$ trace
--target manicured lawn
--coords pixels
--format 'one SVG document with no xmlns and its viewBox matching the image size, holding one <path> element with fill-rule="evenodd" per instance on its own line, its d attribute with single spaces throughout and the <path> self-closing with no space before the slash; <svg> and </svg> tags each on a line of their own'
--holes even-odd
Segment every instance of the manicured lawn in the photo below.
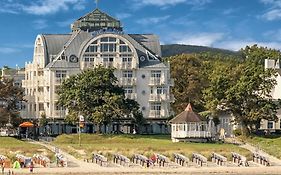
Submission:
<svg viewBox="0 0 281 175">
<path fill-rule="evenodd" d="M 93 152 L 98 152 L 110 157 L 115 153 L 119 153 L 131 157 L 134 153 L 143 154 L 149 157 L 154 153 L 160 153 L 172 158 L 173 153 L 181 153 L 189 156 L 190 157 L 193 152 L 197 152 L 209 157 L 212 152 L 216 152 L 221 154 L 230 158 L 230 152 L 234 151 L 244 155 L 250 158 L 250 152 L 237 146 L 229 144 L 202 143 L 172 143 L 172 142 L 169 136 L 150 136 L 128 135 L 110 135 L 82 134 L 81 137 L 82 143 L 82 147 L 79 146 L 78 135 L 62 135 L 56 138 L 53 144 L 54 144 L 67 151 L 77 157 L 83 158 L 90 158 Z M 83 156 L 80 154 L 84 152 L 87 153 Z"/>
<path fill-rule="evenodd" d="M 35 153 L 42 154 L 43 154 L 51 158 L 53 157 L 53 153 L 41 146 L 33 144 L 23 141 L 10 137 L 0 137 L 0 155 L 3 155 L 9 157 L 13 162 L 15 159 L 15 155 L 18 154 L 23 154 L 23 155 L 32 157 Z"/>
<path fill-rule="evenodd" d="M 270 154 L 280 159 L 281 159 L 281 139 L 280 135 L 279 137 L 274 136 L 268 137 L 262 137 L 254 136 L 246 139 L 246 141 L 254 145 L 263 150 L 269 154 Z"/>
</svg>

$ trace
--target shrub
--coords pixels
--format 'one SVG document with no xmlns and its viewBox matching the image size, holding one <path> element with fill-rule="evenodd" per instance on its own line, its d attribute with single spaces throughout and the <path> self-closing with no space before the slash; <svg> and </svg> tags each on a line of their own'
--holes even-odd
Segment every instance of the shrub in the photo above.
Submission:
<svg viewBox="0 0 281 175">
<path fill-rule="evenodd" d="M 235 129 L 234 131 L 233 129 L 233 134 L 236 136 L 241 136 L 242 134 L 242 130 L 240 129 Z"/>
</svg>

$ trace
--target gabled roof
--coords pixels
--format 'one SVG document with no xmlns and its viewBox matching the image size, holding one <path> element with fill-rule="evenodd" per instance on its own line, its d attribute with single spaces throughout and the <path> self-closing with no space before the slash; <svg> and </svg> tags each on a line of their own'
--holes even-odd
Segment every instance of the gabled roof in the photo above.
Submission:
<svg viewBox="0 0 281 175">
<path fill-rule="evenodd" d="M 71 27 L 72 31 L 76 31 L 80 29 L 84 31 L 93 32 L 93 31 L 97 31 L 101 29 L 108 28 L 113 28 L 121 31 L 123 30 L 121 24 L 122 23 L 118 20 L 99 10 L 100 9 L 95 9 L 95 10 L 89 13 L 84 16 L 79 18 L 78 20 L 73 23 Z"/>
<path fill-rule="evenodd" d="M 204 118 L 197 113 L 194 112 L 190 103 L 189 103 L 185 110 L 181 113 L 171 120 L 170 119 L 170 123 L 175 124 L 179 124 L 193 122 L 198 122 L 207 121 Z"/>
</svg>

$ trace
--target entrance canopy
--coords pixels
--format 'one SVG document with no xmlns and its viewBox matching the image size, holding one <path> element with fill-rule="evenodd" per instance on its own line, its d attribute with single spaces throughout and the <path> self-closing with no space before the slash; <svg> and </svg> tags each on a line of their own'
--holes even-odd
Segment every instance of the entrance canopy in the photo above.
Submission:
<svg viewBox="0 0 281 175">
<path fill-rule="evenodd" d="M 26 128 L 35 126 L 34 125 L 34 124 L 30 122 L 24 122 L 20 124 L 19 127 L 25 127 Z"/>
</svg>

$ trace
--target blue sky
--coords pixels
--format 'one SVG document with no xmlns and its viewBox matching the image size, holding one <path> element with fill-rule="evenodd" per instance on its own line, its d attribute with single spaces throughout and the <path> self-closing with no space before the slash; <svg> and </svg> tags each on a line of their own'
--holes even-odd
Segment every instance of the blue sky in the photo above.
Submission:
<svg viewBox="0 0 281 175">
<path fill-rule="evenodd" d="M 99 8 L 103 11 L 121 20 L 126 33 L 153 33 L 159 35 L 162 44 L 174 43 L 207 46 L 234 50 L 238 50 L 247 45 L 257 44 L 277 49 L 281 49 L 281 0 L 100 0 L 99 4 Z M 17 64 L 23 67 L 25 62 L 32 60 L 33 50 L 33 44 L 37 34 L 46 33 L 55 34 L 66 33 L 70 33 L 70 25 L 74 20 L 95 9 L 96 5 L 94 0 L 0 0 L 0 18 L 1 22 L 0 33 L 0 67 L 7 65 L 13 67 Z"/>
</svg>

